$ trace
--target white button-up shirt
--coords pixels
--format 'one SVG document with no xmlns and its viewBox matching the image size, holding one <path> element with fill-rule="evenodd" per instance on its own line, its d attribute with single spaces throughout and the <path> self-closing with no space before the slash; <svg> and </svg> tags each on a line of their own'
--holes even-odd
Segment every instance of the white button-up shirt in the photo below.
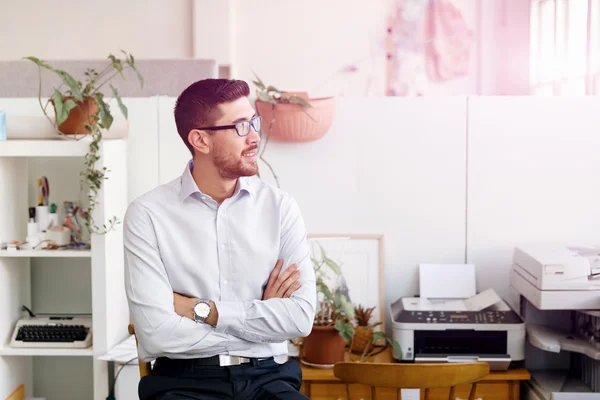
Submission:
<svg viewBox="0 0 600 400">
<path fill-rule="evenodd" d="M 315 312 L 316 293 L 315 276 L 311 261 L 304 223 L 297 204 L 289 194 L 266 184 L 256 177 L 239 177 L 234 194 L 219 205 L 211 197 L 200 192 L 191 174 L 192 162 L 180 178 L 160 186 L 132 202 L 124 218 L 125 284 L 131 315 L 139 342 L 138 353 L 143 362 L 162 356 L 177 358 L 207 357 L 220 354 L 248 357 L 266 357 L 287 354 L 287 339 L 306 336 L 311 330 Z M 278 259 L 284 259 L 283 271 L 293 263 L 299 266 L 302 286 L 288 298 L 261 300 L 268 278 Z M 219 315 L 216 327 L 196 322 L 178 315 L 174 311 L 173 292 L 214 301 Z"/>
</svg>

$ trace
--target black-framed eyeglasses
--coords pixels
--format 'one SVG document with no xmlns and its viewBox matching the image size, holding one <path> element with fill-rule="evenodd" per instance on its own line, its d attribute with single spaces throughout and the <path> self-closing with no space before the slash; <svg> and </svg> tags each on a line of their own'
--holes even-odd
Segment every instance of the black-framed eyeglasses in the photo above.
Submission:
<svg viewBox="0 0 600 400">
<path fill-rule="evenodd" d="M 254 116 L 251 120 L 247 121 L 241 121 L 231 125 L 215 126 L 209 127 L 195 128 L 201 130 L 220 130 L 235 129 L 238 136 L 243 137 L 249 134 L 251 126 L 257 133 L 261 134 L 262 118 L 259 116 Z"/>
</svg>

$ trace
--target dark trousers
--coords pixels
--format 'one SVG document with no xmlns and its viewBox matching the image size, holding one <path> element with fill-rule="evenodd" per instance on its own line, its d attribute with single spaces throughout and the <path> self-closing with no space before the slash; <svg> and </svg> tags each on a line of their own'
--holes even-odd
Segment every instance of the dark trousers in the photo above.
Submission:
<svg viewBox="0 0 600 400">
<path fill-rule="evenodd" d="M 301 369 L 297 361 L 291 360 L 283 364 L 278 364 L 272 359 L 259 361 L 254 359 L 251 363 L 227 367 L 204 365 L 197 360 L 176 360 L 165 358 L 158 358 L 150 375 L 142 378 L 139 385 L 139 396 L 141 400 L 210 399 L 270 400 L 281 399 L 308 399 L 299 392 L 302 380 L 302 374 Z"/>
</svg>

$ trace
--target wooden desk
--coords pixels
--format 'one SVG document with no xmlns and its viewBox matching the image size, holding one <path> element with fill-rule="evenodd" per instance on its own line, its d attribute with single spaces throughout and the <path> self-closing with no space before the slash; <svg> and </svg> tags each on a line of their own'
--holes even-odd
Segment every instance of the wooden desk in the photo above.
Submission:
<svg viewBox="0 0 600 400">
<path fill-rule="evenodd" d="M 365 385 L 354 384 L 350 385 L 351 393 L 351 398 L 347 399 L 345 385 L 333 375 L 333 369 L 321 369 L 310 367 L 300 363 L 303 375 L 303 384 L 301 390 L 303 394 L 312 399 L 317 400 L 341 399 L 346 400 L 370 399 L 370 391 Z M 520 382 L 530 380 L 530 374 L 525 368 L 497 372 L 491 372 L 488 376 L 478 383 L 475 398 L 481 398 L 485 400 L 519 400 L 520 388 Z M 393 362 L 390 348 L 388 348 L 368 360 L 374 362 Z M 429 398 L 435 400 L 448 400 L 449 389 L 431 389 Z M 393 389 L 377 388 L 377 398 L 383 400 L 396 399 L 396 393 Z M 456 388 L 456 397 L 462 399 L 468 399 L 470 389 L 470 385 L 461 385 Z M 423 392 L 421 392 L 421 400 L 423 397 Z"/>
</svg>

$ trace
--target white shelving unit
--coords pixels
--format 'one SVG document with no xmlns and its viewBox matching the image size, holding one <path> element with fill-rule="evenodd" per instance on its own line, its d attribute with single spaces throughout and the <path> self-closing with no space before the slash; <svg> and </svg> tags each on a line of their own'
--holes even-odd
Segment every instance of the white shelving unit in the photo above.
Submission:
<svg viewBox="0 0 600 400">
<path fill-rule="evenodd" d="M 0 356 L 93 356 L 93 345 L 92 347 L 83 349 L 59 348 L 16 348 L 6 347 L 0 349 Z"/>
<path fill-rule="evenodd" d="M 76 141 L 76 140 L 59 139 L 57 140 L 16 140 L 4 141 L 0 147 L 0 157 L 64 157 L 85 156 L 89 147 L 89 141 L 84 139 Z"/>
<path fill-rule="evenodd" d="M 53 257 L 60 258 L 89 258 L 92 256 L 92 252 L 88 250 L 63 250 L 59 251 L 47 250 L 22 250 L 16 251 L 4 250 L 0 250 L 0 258 L 49 258 Z"/>
<path fill-rule="evenodd" d="M 44 397 L 44 393 L 34 393 L 34 371 L 46 373 L 46 368 L 34 368 L 38 357 L 89 357 L 93 373 L 88 377 L 93 393 L 89 394 L 89 399 L 104 400 L 108 394 L 108 363 L 97 358 L 128 336 L 127 329 L 129 314 L 124 289 L 123 278 L 122 224 L 118 224 L 114 230 L 105 235 L 91 235 L 91 250 L 45 251 L 0 251 L 0 398 L 6 398 L 18 385 L 25 384 L 27 397 Z M 80 187 L 78 176 L 79 171 L 68 170 L 69 165 L 83 166 L 83 158 L 88 151 L 89 141 L 55 140 L 18 140 L 0 141 L 0 242 L 26 238 L 27 210 L 35 196 L 35 183 L 41 169 L 50 179 L 50 202 L 56 202 L 61 213 L 63 208 L 59 190 L 68 186 L 71 193 L 79 193 Z M 25 315 L 19 310 L 22 304 L 31 305 L 36 294 L 32 279 L 35 268 L 51 269 L 61 265 L 61 258 L 72 267 L 91 268 L 91 282 L 71 281 L 67 273 L 57 270 L 56 275 L 62 273 L 66 276 L 57 280 L 65 292 L 83 285 L 91 285 L 91 309 L 93 329 L 93 346 L 85 349 L 51 348 L 10 348 L 9 342 L 16 322 Z M 103 140 L 100 150 L 101 159 L 97 164 L 98 168 L 106 167 L 110 172 L 98 197 L 99 204 L 94 211 L 95 222 L 103 222 L 115 215 L 122 221 L 127 205 L 126 141 L 121 139 Z M 66 393 L 74 383 L 73 378 L 58 371 L 49 371 L 42 381 L 49 380 Z M 21 130 L 28 120 L 22 114 L 19 118 Z M 31 116 L 32 126 L 39 124 L 39 116 Z M 56 292 L 57 297 L 64 295 Z"/>
</svg>

